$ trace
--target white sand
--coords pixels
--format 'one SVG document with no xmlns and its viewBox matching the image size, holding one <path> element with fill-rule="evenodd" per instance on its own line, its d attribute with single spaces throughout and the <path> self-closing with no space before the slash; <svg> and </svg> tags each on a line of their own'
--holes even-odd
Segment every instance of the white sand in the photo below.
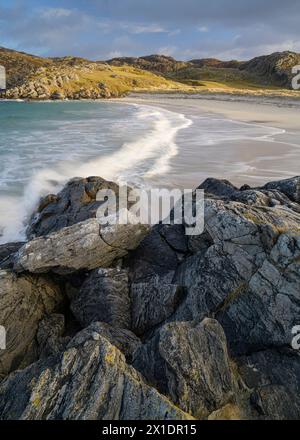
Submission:
<svg viewBox="0 0 300 440">
<path fill-rule="evenodd" d="M 126 102 L 141 103 L 156 106 L 180 113 L 193 120 L 193 125 L 179 133 L 177 140 L 179 148 L 178 154 L 172 161 L 170 171 L 161 177 L 159 184 L 192 188 L 198 185 L 207 177 L 216 177 L 229 179 L 236 185 L 247 183 L 254 186 L 263 184 L 269 181 L 300 175 L 300 104 L 290 105 L 288 101 L 281 100 L 280 104 L 267 103 L 259 99 L 255 102 L 229 101 L 210 99 L 182 98 L 162 96 L 142 96 L 140 97 L 126 98 Z M 221 136 L 224 128 L 224 137 Z M 233 129 L 231 137 L 229 132 Z M 212 143 L 210 137 L 214 140 Z"/>
</svg>

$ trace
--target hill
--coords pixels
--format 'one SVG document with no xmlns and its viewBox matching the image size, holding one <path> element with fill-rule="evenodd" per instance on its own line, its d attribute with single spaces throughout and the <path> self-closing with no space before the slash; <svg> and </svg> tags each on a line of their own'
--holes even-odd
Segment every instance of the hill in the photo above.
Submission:
<svg viewBox="0 0 300 440">
<path fill-rule="evenodd" d="M 119 97 L 131 92 L 152 92 L 217 93 L 300 96 L 299 92 L 289 91 L 292 75 L 291 70 L 293 66 L 300 63 L 300 54 L 289 52 L 277 53 L 256 58 L 247 62 L 231 61 L 223 61 L 216 59 L 196 59 L 189 61 L 178 61 L 171 57 L 160 55 L 153 55 L 136 58 L 132 57 L 116 58 L 106 61 L 92 61 L 78 57 L 44 58 L 0 47 L 0 64 L 6 68 L 7 76 L 7 92 L 1 96 L 11 99 L 91 99 Z"/>
<path fill-rule="evenodd" d="M 193 87 L 163 77 L 147 70 L 143 70 L 133 65 L 110 65 L 105 62 L 95 62 L 80 58 L 73 57 L 53 58 L 42 58 L 3 48 L 0 48 L 0 64 L 6 68 L 7 76 L 7 85 L 6 98 L 14 99 L 18 98 L 27 99 L 92 99 L 116 97 L 122 96 L 130 91 L 171 91 L 190 91 Z"/>
</svg>

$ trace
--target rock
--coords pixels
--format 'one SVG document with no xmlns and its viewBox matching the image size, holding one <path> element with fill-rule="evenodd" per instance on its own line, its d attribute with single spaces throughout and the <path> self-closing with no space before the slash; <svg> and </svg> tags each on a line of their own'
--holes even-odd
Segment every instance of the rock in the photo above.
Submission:
<svg viewBox="0 0 300 440">
<path fill-rule="evenodd" d="M 75 178 L 69 181 L 63 189 L 56 195 L 49 195 L 42 199 L 36 213 L 32 217 L 27 231 L 27 235 L 29 239 L 45 235 L 86 220 L 90 218 L 95 218 L 97 209 L 101 206 L 102 202 L 96 200 L 96 196 L 99 190 L 105 189 L 114 191 L 117 196 L 119 189 L 117 184 L 105 180 L 99 177 L 89 177 L 85 179 L 81 178 Z"/>
<path fill-rule="evenodd" d="M 46 358 L 50 356 L 54 355 L 61 351 L 63 351 L 66 345 L 69 341 L 69 338 L 63 338 L 63 334 L 65 330 L 65 319 L 64 315 L 58 314 L 52 314 L 42 320 L 39 324 L 36 339 L 37 339 L 38 349 L 39 358 Z"/>
<path fill-rule="evenodd" d="M 77 348 L 73 347 L 63 353 L 32 365 L 23 371 L 13 374 L 0 384 L 0 418 L 6 420 L 16 419 L 29 420 L 61 419 L 66 420 L 185 420 L 192 418 L 172 404 L 154 389 L 146 385 L 141 375 L 136 372 L 132 367 L 127 365 L 124 357 L 118 349 L 113 346 L 104 338 L 100 336 L 98 341 L 88 341 Z"/>
<path fill-rule="evenodd" d="M 0 246 L 0 268 L 3 269 L 7 269 L 12 268 L 13 264 L 13 255 L 26 243 L 22 242 L 16 242 L 12 243 L 9 243 L 1 245 Z"/>
<path fill-rule="evenodd" d="M 180 286 L 174 284 L 163 282 L 158 276 L 154 276 L 153 278 L 143 283 L 133 283 L 131 287 L 132 317 L 132 329 L 136 334 L 141 335 L 155 326 L 161 323 L 171 316 L 175 311 L 180 302 L 184 296 L 184 289 Z"/>
<path fill-rule="evenodd" d="M 15 260 L 14 269 L 18 272 L 28 271 L 34 273 L 45 273 L 51 271 L 62 274 L 72 273 L 82 269 L 91 270 L 100 267 L 109 267 L 115 260 L 124 256 L 131 250 L 135 249 L 148 232 L 148 226 L 130 224 L 124 225 L 100 226 L 97 219 L 90 219 L 72 226 L 64 228 L 47 236 L 34 239 L 23 246 L 16 255 Z"/>
<path fill-rule="evenodd" d="M 222 197 L 228 198 L 232 197 L 238 190 L 238 188 L 233 185 L 227 180 L 221 180 L 213 178 L 208 178 L 197 188 L 205 191 L 206 195 L 211 195 L 215 196 L 219 198 L 224 198 Z"/>
<path fill-rule="evenodd" d="M 71 301 L 71 309 L 74 315 L 83 327 L 85 327 L 94 322 L 100 321 L 105 322 L 115 327 L 129 329 L 131 325 L 130 306 L 128 279 L 128 272 L 118 269 L 95 269 L 89 276 L 83 284 L 78 295 Z"/>
<path fill-rule="evenodd" d="M 277 190 L 284 194 L 288 197 L 293 201 L 299 203 L 300 203 L 300 176 L 299 176 L 292 178 L 278 181 L 272 182 L 269 183 L 264 186 L 264 189 L 269 190 Z"/>
<path fill-rule="evenodd" d="M 146 378 L 149 382 L 164 394 L 170 397 L 172 401 L 182 409 L 197 418 L 203 418 L 235 399 L 235 381 L 227 351 L 226 338 L 222 329 L 218 322 L 210 319 L 206 319 L 199 324 L 195 324 L 191 322 L 174 322 L 161 327 L 154 336 L 135 352 L 133 364 Z"/>
<path fill-rule="evenodd" d="M 5 375 L 14 370 L 25 366 L 32 362 L 36 357 L 36 348 L 35 337 L 37 333 L 39 323 L 44 316 L 54 311 L 63 301 L 61 290 L 53 281 L 46 277 L 25 274 L 27 275 L 17 276 L 10 271 L 0 271 L 0 323 L 6 330 L 6 349 L 0 352 L 0 375 Z"/>
<path fill-rule="evenodd" d="M 154 276 L 164 276 L 177 268 L 184 255 L 188 252 L 187 245 L 187 237 L 185 236 L 184 227 L 180 225 L 158 225 L 153 227 L 148 235 L 143 240 L 135 251 L 127 260 L 126 264 L 129 268 L 131 280 L 136 283 L 144 281 Z"/>
<path fill-rule="evenodd" d="M 94 322 L 89 326 L 78 333 L 76 335 L 68 344 L 67 348 L 76 347 L 84 343 L 89 340 L 99 340 L 101 336 L 108 340 L 111 344 L 118 348 L 125 356 L 128 361 L 131 361 L 133 354 L 141 344 L 140 340 L 135 334 L 128 330 L 123 328 L 114 327 L 106 323 L 102 322 Z"/>
<path fill-rule="evenodd" d="M 239 372 L 248 388 L 251 390 L 251 405 L 257 412 L 255 418 L 286 420 L 293 419 L 298 420 L 300 416 L 300 354 L 290 349 L 274 350 L 276 349 L 269 349 L 242 357 L 237 360 Z"/>
<path fill-rule="evenodd" d="M 300 293 L 299 289 L 300 277 L 300 266 L 299 262 L 300 252 L 300 237 L 292 234 L 282 234 L 268 256 L 260 267 L 253 275 L 242 291 L 218 314 L 218 318 L 224 327 L 232 349 L 237 353 L 243 353 L 271 346 L 281 346 L 290 344 L 291 338 L 291 330 L 293 326 L 300 322 L 300 309 L 299 305 Z"/>
<path fill-rule="evenodd" d="M 186 287 L 187 296 L 179 306 L 171 319 L 178 320 L 200 320 L 207 316 L 214 316 L 219 320 L 225 331 L 231 349 L 238 355 L 251 350 L 256 350 L 274 344 L 279 346 L 290 342 L 290 329 L 300 320 L 299 297 L 299 266 L 298 253 L 300 214 L 280 206 L 273 208 L 263 206 L 247 205 L 237 202 L 207 199 L 205 203 L 205 232 L 207 240 L 207 246 L 194 247 L 195 255 L 186 258 L 176 271 L 173 282 Z"/>
</svg>

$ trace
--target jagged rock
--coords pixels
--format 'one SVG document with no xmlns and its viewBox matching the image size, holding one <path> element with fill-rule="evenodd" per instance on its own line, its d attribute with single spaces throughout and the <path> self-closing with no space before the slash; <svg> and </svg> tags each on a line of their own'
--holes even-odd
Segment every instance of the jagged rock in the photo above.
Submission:
<svg viewBox="0 0 300 440">
<path fill-rule="evenodd" d="M 211 240 L 207 247 L 203 247 L 194 255 L 186 259 L 178 269 L 173 281 L 186 287 L 187 295 L 171 319 L 180 320 L 202 319 L 206 316 L 215 316 L 223 326 L 231 348 L 236 354 L 267 346 L 271 343 L 277 345 L 289 343 L 290 330 L 296 321 L 300 319 L 298 303 L 299 299 L 299 275 L 298 250 L 300 215 L 285 207 L 277 206 L 272 208 L 253 205 L 249 206 L 236 202 L 207 199 L 205 205 L 205 233 Z M 284 270 L 280 267 L 279 260 L 283 260 Z"/>
<path fill-rule="evenodd" d="M 137 350 L 134 356 L 133 365 L 148 379 L 151 384 L 159 389 L 162 393 L 167 395 L 183 410 L 192 414 L 197 418 L 204 418 L 217 409 L 234 400 L 235 392 L 235 381 L 228 356 L 225 336 L 221 326 L 215 321 L 207 318 L 199 324 L 188 322 L 175 322 L 167 324 L 158 330 L 153 337 Z"/>
<path fill-rule="evenodd" d="M 47 314 L 55 310 L 63 301 L 61 290 L 53 281 L 46 277 L 25 274 L 19 277 L 10 271 L 0 271 L 0 323 L 6 330 L 6 349 L 0 351 L 0 375 L 5 375 L 14 370 L 26 366 L 36 358 L 36 349 L 35 338 L 40 320 Z"/>
<path fill-rule="evenodd" d="M 237 359 L 239 371 L 246 385 L 251 391 L 251 405 L 257 412 L 255 418 L 274 419 L 299 419 L 300 415 L 300 354 L 290 349 L 280 350 L 271 349 L 259 352 Z"/>
<path fill-rule="evenodd" d="M 300 322 L 300 309 L 299 305 L 300 293 L 299 289 L 300 281 L 300 266 L 299 262 L 300 252 L 300 237 L 292 234 L 281 234 L 270 253 L 261 266 L 253 275 L 245 286 L 217 316 L 222 324 L 231 343 L 231 348 L 237 353 L 260 349 L 270 346 L 280 346 L 290 344 L 291 336 L 291 330 L 293 326 Z"/>
<path fill-rule="evenodd" d="M 145 384 L 141 375 L 125 362 L 124 355 L 104 338 L 100 336 L 98 341 L 88 341 L 77 348 L 73 347 L 63 353 L 32 365 L 23 371 L 15 373 L 0 384 L 0 416 L 1 420 L 21 419 L 25 420 L 54 419 L 72 420 L 76 419 L 107 420 L 184 420 L 192 418 L 172 404 L 154 389 Z"/>
<path fill-rule="evenodd" d="M 153 278 L 142 283 L 133 283 L 131 286 L 132 320 L 132 329 L 136 334 L 141 335 L 155 326 L 161 323 L 172 315 L 180 302 L 184 296 L 184 289 L 180 286 L 162 281 L 158 276 L 154 276 Z"/>
<path fill-rule="evenodd" d="M 293 178 L 277 181 L 271 182 L 265 185 L 263 189 L 270 190 L 277 190 L 284 194 L 288 197 L 293 201 L 299 203 L 300 203 L 300 176 L 298 176 Z"/>
<path fill-rule="evenodd" d="M 15 242 L 11 243 L 7 243 L 2 245 L 0 245 L 0 268 L 3 269 L 7 269 L 12 268 L 13 264 L 13 255 L 26 243 L 24 242 Z"/>
<path fill-rule="evenodd" d="M 95 218 L 97 209 L 101 206 L 102 202 L 96 200 L 97 192 L 105 189 L 114 191 L 115 194 L 118 195 L 119 188 L 117 184 L 105 180 L 99 177 L 89 177 L 87 178 L 75 178 L 69 181 L 63 189 L 56 195 L 49 195 L 42 199 L 36 212 L 31 219 L 27 231 L 27 235 L 29 239 L 45 235 L 86 220 L 90 218 Z"/>
<path fill-rule="evenodd" d="M 130 277 L 133 282 L 142 282 L 156 275 L 163 276 L 175 270 L 184 256 L 188 252 L 187 245 L 187 238 L 185 235 L 184 227 L 180 225 L 158 225 L 153 227 L 149 234 L 145 237 L 133 254 L 131 254 L 126 263 L 130 270 Z"/>
<path fill-rule="evenodd" d="M 91 219 L 62 229 L 46 236 L 37 238 L 30 241 L 21 248 L 16 255 L 15 260 L 14 269 L 18 272 L 28 271 L 34 273 L 45 273 L 51 271 L 62 274 L 72 273 L 82 269 L 90 270 L 100 267 L 108 267 L 118 258 L 125 256 L 129 251 L 135 249 L 147 233 L 149 228 L 146 226 L 138 224 L 114 225 L 100 226 L 97 219 Z"/>
<path fill-rule="evenodd" d="M 111 343 L 111 344 L 118 348 L 125 356 L 127 360 L 131 361 L 133 354 L 141 344 L 140 340 L 135 334 L 128 330 L 123 328 L 114 327 L 106 323 L 102 322 L 94 322 L 86 328 L 79 332 L 68 344 L 67 348 L 76 347 L 84 343 L 89 340 L 99 340 L 101 335 Z"/>
<path fill-rule="evenodd" d="M 224 198 L 229 198 L 233 196 L 238 190 L 238 188 L 236 187 L 227 180 L 221 180 L 214 178 L 208 178 L 197 188 L 205 191 L 206 195 L 210 194 L 218 197 L 221 198 L 226 197 Z"/>
<path fill-rule="evenodd" d="M 64 315 L 58 314 L 52 314 L 42 320 L 39 324 L 36 339 L 37 339 L 38 349 L 39 358 L 44 358 L 56 354 L 64 349 L 68 342 L 70 338 L 63 338 L 63 334 L 65 330 L 65 319 Z"/>
<path fill-rule="evenodd" d="M 74 315 L 83 327 L 85 327 L 94 322 L 100 321 L 109 323 L 114 327 L 127 329 L 131 327 L 130 304 L 128 280 L 128 275 L 127 271 L 118 269 L 95 269 L 89 276 L 83 284 L 78 295 L 71 301 L 71 309 Z"/>
</svg>

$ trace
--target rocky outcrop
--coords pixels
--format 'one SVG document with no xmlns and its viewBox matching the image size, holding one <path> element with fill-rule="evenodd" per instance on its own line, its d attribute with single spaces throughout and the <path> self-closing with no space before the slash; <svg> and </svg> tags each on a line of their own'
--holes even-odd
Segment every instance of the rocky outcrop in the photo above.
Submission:
<svg viewBox="0 0 300 440">
<path fill-rule="evenodd" d="M 3 269 L 8 269 L 13 267 L 13 257 L 16 252 L 26 243 L 24 242 L 12 242 L 14 243 L 9 243 L 1 245 L 0 246 L 0 268 Z"/>
<path fill-rule="evenodd" d="M 0 409 L 1 419 L 8 419 L 39 420 L 52 419 L 75 420 L 79 419 L 102 420 L 187 420 L 192 418 L 175 406 L 153 388 L 146 385 L 141 375 L 136 372 L 131 366 L 127 365 L 124 357 L 118 349 L 112 345 L 104 338 L 100 336 L 98 341 L 90 340 L 77 347 L 73 347 L 58 355 L 39 362 L 21 372 L 17 372 L 0 385 Z"/>
<path fill-rule="evenodd" d="M 156 73 L 160 74 L 164 74 L 176 71 L 188 65 L 186 62 L 178 61 L 171 57 L 162 55 L 151 55 L 137 58 L 135 57 L 124 57 L 114 58 L 106 62 L 109 64 L 115 66 L 120 66 L 127 65 L 134 66 L 140 69 L 147 70 Z"/>
<path fill-rule="evenodd" d="M 97 219 L 90 219 L 42 237 L 37 238 L 30 241 L 21 248 L 16 255 L 15 259 L 14 270 L 18 272 L 28 271 L 32 273 L 46 273 L 51 271 L 61 274 L 73 273 L 79 270 L 91 270 L 101 266 L 108 267 L 117 259 L 125 256 L 130 250 L 134 250 L 147 233 L 148 229 L 146 226 L 133 224 L 127 225 L 100 226 Z"/>
<path fill-rule="evenodd" d="M 44 276 L 28 275 L 16 276 L 13 272 L 1 270 L 0 273 L 0 322 L 6 331 L 6 350 L 0 350 L 0 376 L 5 376 L 10 372 L 18 368 L 23 368 L 37 358 L 36 347 L 37 349 L 36 338 L 39 323 L 45 315 L 50 313 L 63 303 L 63 296 L 60 287 L 55 284 L 52 280 Z"/>
<path fill-rule="evenodd" d="M 113 326 L 125 329 L 129 329 L 131 326 L 130 303 L 128 281 L 128 275 L 127 271 L 121 270 L 117 269 L 97 269 L 91 273 L 81 287 L 79 293 L 71 302 L 71 309 L 74 315 L 83 327 L 85 327 L 94 322 L 105 322 Z"/>
<path fill-rule="evenodd" d="M 133 330 L 136 334 L 141 335 L 163 322 L 174 313 L 184 296 L 184 289 L 179 285 L 168 283 L 168 279 L 162 281 L 159 277 L 155 276 L 150 279 L 141 283 L 133 283 L 131 286 L 131 294 L 132 326 Z M 171 277 L 173 274 L 171 271 Z"/>
<path fill-rule="evenodd" d="M 85 179 L 81 178 L 75 178 L 69 181 L 61 191 L 57 195 L 51 194 L 45 197 L 41 200 L 37 209 L 30 220 L 29 225 L 26 232 L 29 239 L 45 235 L 86 220 L 90 218 L 96 218 L 97 209 L 104 203 L 96 200 L 98 191 L 103 190 L 112 190 L 117 196 L 119 189 L 118 185 L 112 182 L 107 181 L 99 177 L 89 177 Z"/>
<path fill-rule="evenodd" d="M 113 345 L 119 349 L 125 356 L 127 360 L 131 362 L 134 352 L 138 349 L 141 344 L 140 339 L 132 332 L 126 329 L 118 327 L 114 327 L 106 323 L 100 322 L 95 322 L 90 325 L 81 331 L 77 333 L 75 337 L 68 344 L 67 348 L 76 347 L 83 344 L 89 340 L 99 340 L 101 336 L 109 341 Z"/>
<path fill-rule="evenodd" d="M 244 381 L 245 385 L 251 390 L 250 400 L 253 407 L 257 413 L 254 417 L 262 418 L 272 420 L 295 420 L 300 418 L 300 400 L 299 396 L 300 386 L 300 378 L 299 374 L 300 362 L 300 354 L 290 348 L 278 350 L 270 348 L 270 349 L 253 353 L 241 358 L 238 360 L 239 372 Z"/>
<path fill-rule="evenodd" d="M 277 52 L 270 55 L 257 57 L 247 62 L 241 64 L 240 69 L 245 70 L 258 76 L 262 78 L 265 83 L 271 83 L 285 87 L 291 88 L 292 76 L 293 78 L 292 68 L 300 64 L 300 54 L 293 52 L 288 51 L 284 52 Z"/>
<path fill-rule="evenodd" d="M 294 326 L 300 325 L 300 224 L 299 177 L 270 183 L 261 188 L 237 187 L 224 180 L 208 179 L 200 185 L 206 195 L 204 206 L 205 221 L 203 234 L 196 236 L 186 236 L 184 225 L 158 225 L 150 229 L 138 224 L 101 226 L 95 216 L 96 192 L 99 187 L 114 187 L 112 183 L 95 178 L 73 180 L 56 196 L 48 196 L 42 202 L 31 224 L 28 243 L 7 245 L 1 250 L 5 263 L 15 268 L 0 273 L 0 324 L 7 326 L 13 339 L 6 350 L 0 352 L 0 363 L 3 378 L 13 371 L 0 385 L 0 419 L 103 419 L 184 419 L 193 417 L 203 419 L 296 419 L 300 418 L 299 383 L 300 355 L 291 345 Z"/>
<path fill-rule="evenodd" d="M 136 351 L 133 364 L 149 381 L 163 393 L 168 396 L 182 409 L 198 418 L 203 418 L 219 408 L 234 400 L 235 392 L 235 379 L 230 364 L 224 332 L 218 322 L 206 318 L 200 325 L 189 322 L 174 322 L 161 327 L 150 340 Z"/>
</svg>

